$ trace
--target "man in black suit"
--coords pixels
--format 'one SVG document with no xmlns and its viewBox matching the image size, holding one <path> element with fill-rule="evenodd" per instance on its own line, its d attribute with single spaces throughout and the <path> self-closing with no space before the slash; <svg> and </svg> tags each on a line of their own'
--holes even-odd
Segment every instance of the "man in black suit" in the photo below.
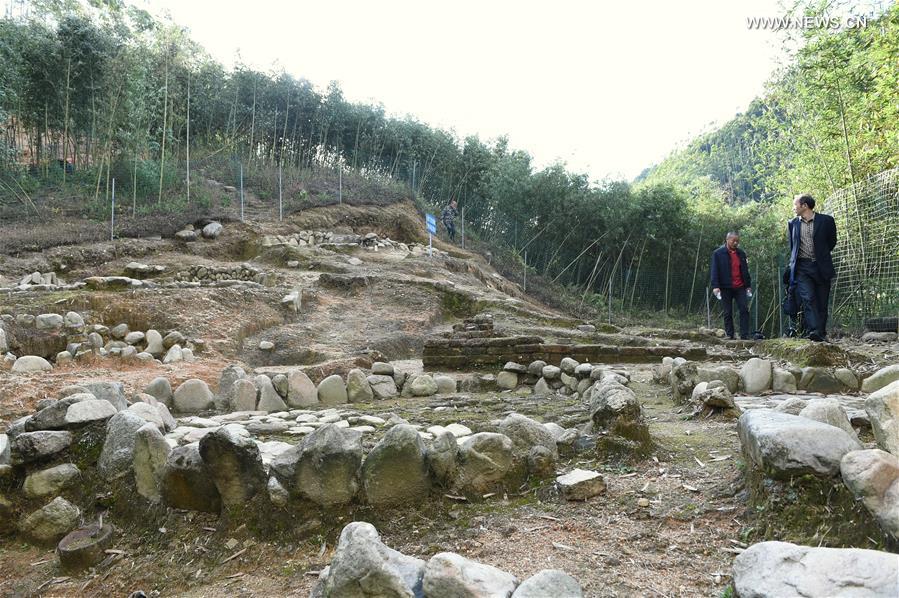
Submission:
<svg viewBox="0 0 899 598">
<path fill-rule="evenodd" d="M 752 296 L 751 281 L 746 253 L 738 247 L 740 240 L 738 233 L 734 232 L 728 232 L 724 244 L 713 252 L 711 262 L 711 284 L 713 293 L 722 303 L 725 332 L 729 339 L 734 339 L 733 301 L 736 301 L 739 313 L 740 331 L 740 339 L 750 340 L 749 329 L 749 313 L 748 306 L 749 300 Z"/>
<path fill-rule="evenodd" d="M 796 217 L 788 222 L 788 234 L 790 245 L 790 266 L 799 299 L 802 303 L 804 327 L 808 332 L 808 339 L 815 341 L 824 341 L 826 337 L 831 282 L 835 275 L 831 253 L 837 242 L 837 233 L 834 219 L 828 215 L 814 212 L 815 200 L 809 195 L 796 195 L 793 206 Z"/>
</svg>

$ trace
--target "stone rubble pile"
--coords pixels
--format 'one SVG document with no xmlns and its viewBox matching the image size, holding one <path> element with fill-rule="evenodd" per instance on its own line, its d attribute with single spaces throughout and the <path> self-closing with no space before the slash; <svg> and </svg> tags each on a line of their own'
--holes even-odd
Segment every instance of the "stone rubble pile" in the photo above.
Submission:
<svg viewBox="0 0 899 598">
<path fill-rule="evenodd" d="M 320 573 L 319 580 L 311 595 L 316 598 L 340 598 L 358 596 L 403 596 L 429 598 L 459 597 L 542 598 L 554 597 L 582 598 L 583 592 L 577 580 L 560 570 L 542 570 L 522 582 L 515 576 L 492 566 L 476 562 L 456 553 L 444 552 L 436 554 L 427 561 L 403 554 L 384 545 L 375 527 L 368 522 L 353 522 L 343 528 L 332 562 Z"/>
<path fill-rule="evenodd" d="M 266 275 L 264 271 L 252 265 L 244 263 L 237 266 L 227 266 L 193 265 L 175 274 L 174 280 L 180 282 L 198 282 L 202 283 L 220 281 L 232 281 L 236 280 L 256 283 L 262 285 L 266 283 Z"/>
<path fill-rule="evenodd" d="M 165 335 L 154 329 L 143 331 L 132 331 L 125 322 L 112 327 L 99 324 L 87 324 L 83 316 L 77 312 L 71 311 L 63 315 L 51 313 L 35 315 L 27 314 L 4 314 L 0 320 L 0 354 L 5 354 L 0 369 L 10 369 L 17 374 L 52 369 L 50 362 L 40 356 L 28 355 L 18 357 L 8 352 L 13 344 L 3 327 L 15 323 L 16 328 L 21 329 L 31 338 L 30 343 L 34 344 L 39 337 L 41 347 L 55 347 L 61 349 L 52 358 L 57 365 L 97 357 L 108 357 L 146 361 L 160 360 L 163 364 L 194 360 L 195 354 L 203 351 L 205 344 L 201 339 L 189 338 L 176 330 L 166 331 Z"/>
<path fill-rule="evenodd" d="M 557 441 L 559 426 L 541 423 L 514 413 L 490 424 L 491 431 L 475 432 L 463 425 L 433 426 L 425 431 L 395 416 L 385 418 L 334 409 L 320 411 L 294 410 L 277 413 L 250 411 L 174 420 L 169 406 L 213 407 L 215 399 L 205 383 L 189 379 L 174 390 L 165 378 L 159 378 L 129 401 L 120 382 L 95 382 L 65 389 L 60 399 L 42 401 L 37 412 L 13 422 L 0 439 L 0 520 L 18 523 L 18 532 L 37 543 L 55 542 L 78 524 L 81 509 L 91 509 L 83 497 L 102 491 L 98 484 L 128 492 L 130 482 L 143 499 L 175 508 L 213 512 L 239 507 L 237 516 L 251 499 L 279 508 L 306 502 L 326 507 L 357 502 L 376 505 L 406 504 L 449 492 L 473 498 L 517 489 L 527 477 L 554 477 L 562 440 Z M 565 497 L 582 501 L 606 489 L 599 474 L 578 471 L 557 481 Z M 262 439 L 258 436 L 300 437 L 299 443 Z M 381 435 L 374 444 L 361 441 L 364 434 Z M 90 492 L 80 492 L 80 484 L 90 484 Z M 5 493 L 19 494 L 14 502 L 7 499 Z"/>
<path fill-rule="evenodd" d="M 175 233 L 175 237 L 180 240 L 186 242 L 192 242 L 202 238 L 213 240 L 217 239 L 222 233 L 225 228 L 218 222 L 212 221 L 207 223 L 200 228 L 196 228 L 193 224 L 188 224 L 181 230 Z"/>
<path fill-rule="evenodd" d="M 380 237 L 375 233 L 371 232 L 363 235 L 355 234 L 342 234 L 329 231 L 306 230 L 286 235 L 266 235 L 262 237 L 261 244 L 263 248 L 279 247 L 283 246 L 292 247 L 307 247 L 314 246 L 324 248 L 359 247 L 366 250 L 375 251 L 385 249 L 419 255 L 427 254 L 429 246 L 416 243 L 409 244 Z M 445 252 L 432 248 L 434 254 L 446 255 Z"/>
</svg>

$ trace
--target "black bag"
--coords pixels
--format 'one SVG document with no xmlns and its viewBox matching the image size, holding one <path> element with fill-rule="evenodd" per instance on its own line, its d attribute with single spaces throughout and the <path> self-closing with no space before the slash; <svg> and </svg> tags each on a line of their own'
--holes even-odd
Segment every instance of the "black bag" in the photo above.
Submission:
<svg viewBox="0 0 899 598">
<path fill-rule="evenodd" d="M 799 303 L 799 299 L 798 299 L 795 286 L 788 286 L 782 302 L 782 309 L 785 314 L 791 317 L 795 317 L 800 312 Z"/>
</svg>

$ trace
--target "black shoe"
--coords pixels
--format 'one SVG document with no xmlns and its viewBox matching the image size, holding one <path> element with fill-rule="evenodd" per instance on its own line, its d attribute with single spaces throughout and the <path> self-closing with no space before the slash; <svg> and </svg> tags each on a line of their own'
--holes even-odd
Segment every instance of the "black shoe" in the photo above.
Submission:
<svg viewBox="0 0 899 598">
<path fill-rule="evenodd" d="M 823 342 L 825 339 L 822 337 L 816 332 L 812 332 L 808 334 L 808 339 L 814 342 Z"/>
</svg>

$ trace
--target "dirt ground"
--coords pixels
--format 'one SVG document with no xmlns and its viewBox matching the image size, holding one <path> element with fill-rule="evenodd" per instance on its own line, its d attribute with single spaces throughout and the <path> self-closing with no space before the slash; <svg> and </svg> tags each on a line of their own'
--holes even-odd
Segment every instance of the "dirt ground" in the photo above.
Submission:
<svg viewBox="0 0 899 598">
<path fill-rule="evenodd" d="M 586 502 L 569 502 L 559 497 L 550 480 L 534 480 L 522 487 L 472 503 L 436 494 L 426 505 L 384 511 L 362 506 L 320 517 L 307 513 L 296 514 L 304 523 L 271 535 L 207 514 L 170 510 L 136 513 L 112 522 L 119 528 L 113 550 L 102 564 L 84 574 L 61 573 L 54 553 L 8 537 L 0 539 L 0 596 L 123 596 L 139 590 L 150 596 L 308 596 L 320 570 L 330 561 L 340 529 L 352 519 L 374 523 L 388 546 L 423 559 L 448 550 L 507 570 L 522 579 L 544 568 L 561 568 L 579 580 L 588 596 L 726 596 L 733 557 L 753 539 L 752 511 L 747 507 L 735 421 L 721 418 L 691 419 L 671 400 L 670 389 L 653 383 L 649 365 L 619 364 L 632 374 L 632 386 L 641 401 L 656 448 L 647 459 L 627 460 L 589 448 L 558 463 L 560 474 L 576 467 L 601 471 L 608 485 L 606 493 Z M 38 399 L 58 397 L 63 386 L 94 380 L 121 380 L 130 396 L 160 374 L 176 383 L 198 377 L 215 389 L 223 367 L 236 361 L 248 367 L 315 364 L 357 356 L 405 360 L 419 358 L 424 337 L 444 331 L 474 310 L 494 313 L 497 326 L 513 334 L 538 332 L 549 340 L 625 342 L 625 335 L 602 337 L 576 331 L 576 320 L 532 300 L 502 278 L 481 257 L 438 242 L 437 247 L 447 252 L 434 259 L 386 250 L 264 250 L 258 243 L 263 234 L 319 227 L 377 233 L 408 243 L 422 239 L 422 230 L 409 203 L 385 207 L 358 206 L 320 208 L 299 214 L 284 222 L 228 223 L 221 241 L 185 244 L 169 239 L 126 239 L 113 242 L 58 246 L 41 252 L 0 253 L 0 277 L 8 283 L 33 270 L 62 272 L 68 282 L 92 275 L 120 275 L 130 260 L 167 266 L 165 278 L 190 265 L 235 265 L 246 261 L 266 271 L 270 280 L 261 288 L 165 288 L 124 292 L 33 292 L 0 296 L 0 314 L 80 311 L 90 323 L 129 323 L 132 329 L 176 330 L 206 343 L 196 362 L 124 366 L 110 359 L 66 365 L 44 374 L 23 376 L 0 372 L 0 427 L 33 410 Z M 588 407 L 574 396 L 541 401 L 519 391 L 347 405 L 358 412 L 384 416 L 394 412 L 422 426 L 459 422 L 477 430 L 513 411 L 568 427 L 581 426 L 589 420 Z M 753 348 L 710 346 L 717 357 L 748 356 Z M 279 303 L 291 291 L 302 291 L 303 303 L 296 311 Z M 262 339 L 274 342 L 277 350 L 266 354 L 257 348 Z M 323 274 L 336 274 L 342 282 L 323 284 Z M 656 333 L 642 335 L 643 342 L 657 342 Z M 84 516 L 92 522 L 104 506 Z M 105 489 L 97 488 L 99 506 Z"/>
</svg>

